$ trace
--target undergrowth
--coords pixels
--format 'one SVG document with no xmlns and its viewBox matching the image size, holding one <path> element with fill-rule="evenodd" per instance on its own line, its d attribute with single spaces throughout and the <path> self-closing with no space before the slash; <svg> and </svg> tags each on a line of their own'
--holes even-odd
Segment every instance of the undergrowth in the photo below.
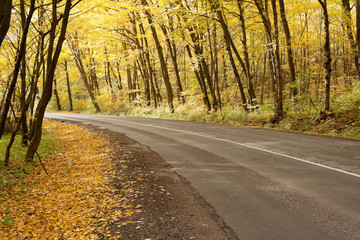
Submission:
<svg viewBox="0 0 360 240">
<path fill-rule="evenodd" d="M 264 104 L 257 107 L 246 113 L 241 105 L 234 105 L 234 103 L 226 103 L 220 110 L 208 112 L 205 107 L 200 98 L 195 96 L 188 96 L 186 103 L 182 105 L 178 102 L 174 100 L 175 109 L 175 113 L 172 114 L 166 104 L 161 105 L 156 108 L 152 107 L 146 107 L 144 101 L 138 98 L 130 104 L 127 97 L 119 97 L 115 103 L 112 103 L 110 94 L 102 96 L 97 100 L 102 109 L 101 114 L 122 115 L 128 116 L 180 120 L 202 122 L 233 125 L 269 128 L 290 131 L 319 134 L 351 138 L 360 139 L 360 84 L 356 84 L 352 89 L 341 95 L 334 94 L 331 103 L 332 113 L 324 120 L 319 119 L 320 112 L 323 108 L 323 103 L 321 99 L 312 99 L 307 96 L 299 96 L 296 103 L 288 102 L 284 103 L 285 117 L 278 123 L 272 123 L 271 119 L 274 119 L 273 104 Z M 83 113 L 95 114 L 90 98 L 76 103 L 75 111 Z"/>
<path fill-rule="evenodd" d="M 269 128 L 290 131 L 336 136 L 349 138 L 360 139 L 360 86 L 356 86 L 348 93 L 339 96 L 332 101 L 332 109 L 334 109 L 328 117 L 324 120 L 319 119 L 322 102 L 315 102 L 309 99 L 301 104 L 285 103 L 284 108 L 286 113 L 283 119 L 277 123 L 272 123 L 271 120 L 274 116 L 273 110 L 271 104 L 264 104 L 249 112 L 245 112 L 242 106 L 227 106 L 217 111 L 207 112 L 205 107 L 196 101 L 191 100 L 182 105 L 176 103 L 175 113 L 171 114 L 168 108 L 163 106 L 156 108 L 144 108 L 139 105 L 120 109 L 120 115 L 126 115 L 136 117 L 143 117 L 167 119 L 192 121 L 233 125 Z"/>
</svg>

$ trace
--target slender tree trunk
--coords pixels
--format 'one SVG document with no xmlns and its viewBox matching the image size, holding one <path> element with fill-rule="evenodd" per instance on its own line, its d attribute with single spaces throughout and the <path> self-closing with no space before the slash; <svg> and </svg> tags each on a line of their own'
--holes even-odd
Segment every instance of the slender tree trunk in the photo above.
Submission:
<svg viewBox="0 0 360 240">
<path fill-rule="evenodd" d="M 148 64 L 147 57 L 149 49 L 148 48 L 148 42 L 146 37 L 145 36 L 145 31 L 142 23 L 140 21 L 139 26 L 140 32 L 142 36 L 141 39 L 141 45 L 138 40 L 138 36 L 136 39 L 137 44 L 140 51 L 138 64 L 139 66 L 139 70 L 140 70 L 143 77 L 145 92 L 146 106 L 151 106 L 151 96 L 150 81 L 151 75 L 150 70 L 151 66 L 149 65 Z M 144 46 L 145 44 L 145 48 L 144 50 Z"/>
<path fill-rule="evenodd" d="M 89 96 L 96 111 L 97 112 L 101 112 L 101 110 L 97 102 L 93 92 L 89 83 L 88 77 L 86 73 L 85 69 L 83 65 L 81 54 L 81 50 L 79 48 L 78 44 L 78 40 L 76 36 L 72 39 L 69 38 L 68 40 L 70 48 L 75 60 L 76 65 L 80 73 L 84 84 L 88 92 Z"/>
<path fill-rule="evenodd" d="M 199 76 L 204 85 L 205 86 L 206 86 L 205 82 L 205 78 L 206 78 L 211 96 L 213 101 L 213 105 L 214 111 L 216 111 L 218 106 L 218 104 L 215 92 L 213 85 L 213 83 L 210 72 L 208 66 L 204 57 L 204 54 L 201 46 L 200 45 L 200 39 L 198 34 L 196 34 L 194 28 L 189 26 L 188 28 L 194 47 L 194 52 L 198 63 L 199 75 Z"/>
<path fill-rule="evenodd" d="M 358 78 L 360 79 L 360 68 L 359 57 L 355 39 L 354 40 L 353 31 L 353 27 L 351 11 L 350 6 L 350 1 L 348 0 L 342 0 L 343 9 L 344 13 L 344 23 L 346 28 L 346 32 L 351 48 L 354 58 L 355 69 L 357 73 Z"/>
<path fill-rule="evenodd" d="M 67 90 L 69 102 L 70 110 L 71 111 L 75 110 L 73 108 L 72 92 L 71 94 L 71 91 L 70 80 L 68 71 L 67 60 L 65 60 L 64 64 L 64 68 L 66 75 Z"/>
<path fill-rule="evenodd" d="M 157 80 L 157 76 L 155 70 L 155 62 L 152 68 L 153 70 L 153 77 L 154 81 L 157 94 L 156 93 L 158 100 L 159 104 L 160 103 L 164 102 L 163 101 L 159 85 Z"/>
<path fill-rule="evenodd" d="M 296 101 L 296 97 L 298 93 L 298 91 L 296 85 L 296 76 L 295 67 L 291 42 L 291 37 L 290 30 L 289 28 L 285 10 L 284 0 L 279 0 L 280 11 L 281 19 L 285 35 L 286 41 L 287 52 L 288 64 L 290 72 L 290 88 L 292 100 L 294 102 Z"/>
<path fill-rule="evenodd" d="M 27 110 L 26 101 L 26 50 L 25 48 L 25 52 L 22 57 L 21 64 L 21 70 L 20 74 L 21 78 L 21 83 L 20 102 L 20 106 L 21 114 L 23 117 L 21 118 L 22 136 L 22 145 L 25 146 L 27 145 L 27 134 L 28 130 L 26 114 Z M 22 29 L 25 29 L 26 25 L 26 18 L 25 5 L 24 0 L 20 0 L 21 17 L 21 21 Z"/>
<path fill-rule="evenodd" d="M 212 4 L 213 9 L 216 13 L 219 21 L 222 28 L 225 40 L 227 53 L 228 53 L 229 58 L 235 77 L 239 89 L 243 107 L 244 107 L 245 111 L 248 111 L 247 103 L 242 83 L 241 81 L 239 72 L 238 72 L 234 58 L 232 54 L 232 46 L 231 48 L 232 43 L 232 39 L 227 25 L 224 19 L 223 14 L 219 6 L 218 0 L 214 0 L 217 2 L 213 2 L 213 6 Z M 243 62 L 240 56 L 239 54 L 239 56 L 243 65 Z"/>
<path fill-rule="evenodd" d="M 28 16 L 26 22 L 25 27 L 23 30 L 20 46 L 16 60 L 14 69 L 8 91 L 6 97 L 5 102 L 2 107 L 2 110 L 0 118 L 0 140 L 3 134 L 7 116 L 11 102 L 11 99 L 15 89 L 15 87 L 20 69 L 22 60 L 26 50 L 27 36 L 32 17 L 35 10 L 35 0 L 31 0 Z"/>
<path fill-rule="evenodd" d="M 255 4 L 257 8 L 262 19 L 266 35 L 267 43 L 267 47 L 269 55 L 270 68 L 273 82 L 273 85 L 275 85 L 274 102 L 274 110 L 275 116 L 278 120 L 282 118 L 284 113 L 283 110 L 282 87 L 282 81 L 280 73 L 279 47 L 278 32 L 277 26 L 274 27 L 274 33 L 272 33 L 272 29 L 271 22 L 268 15 L 267 6 L 267 0 L 264 7 L 262 0 L 255 0 Z M 277 16 L 276 5 L 275 0 L 270 0 L 272 1 L 273 11 L 274 24 L 277 24 Z"/>
<path fill-rule="evenodd" d="M 219 105 L 219 108 L 222 109 L 222 102 L 220 89 L 219 84 L 219 67 L 218 54 L 218 50 L 217 41 L 218 43 L 216 31 L 217 33 L 216 24 L 215 22 L 214 24 L 213 35 L 214 61 L 214 82 L 216 90 L 217 97 Z"/>
<path fill-rule="evenodd" d="M 7 166 L 9 165 L 10 151 L 15 139 L 16 135 L 19 130 L 21 125 L 22 125 L 22 121 L 25 116 L 26 113 L 22 112 L 18 122 L 17 123 L 15 128 L 14 131 L 11 136 L 8 144 L 6 150 L 4 162 L 4 165 Z"/>
<path fill-rule="evenodd" d="M 90 76 L 91 88 L 94 93 L 98 95 L 100 95 L 100 90 L 97 76 L 96 69 L 96 63 L 94 58 L 92 57 L 90 61 Z"/>
<path fill-rule="evenodd" d="M 82 61 L 81 56 L 77 56 L 76 58 L 75 56 L 75 61 L 79 71 L 80 71 L 82 78 L 82 79 L 87 90 L 90 98 L 91 98 L 92 103 L 96 111 L 97 112 L 101 112 L 101 110 L 98 104 L 91 88 L 89 84 L 88 78 L 83 65 Z"/>
<path fill-rule="evenodd" d="M 274 33 L 273 38 L 274 45 L 275 61 L 277 76 L 276 87 L 275 108 L 276 113 L 277 117 L 282 118 L 283 114 L 283 83 L 281 75 L 281 69 L 280 64 L 281 66 L 280 55 L 279 38 L 278 19 L 278 15 L 277 11 L 276 0 L 271 0 L 272 7 L 273 11 Z"/>
<path fill-rule="evenodd" d="M 326 59 L 324 64 L 325 70 L 325 86 L 324 107 L 324 111 L 330 111 L 330 90 L 331 70 L 332 72 L 331 65 L 332 59 L 331 59 L 330 38 L 329 25 L 330 25 L 328 13 L 327 8 L 327 0 L 318 0 L 322 7 L 324 16 L 324 24 L 325 38 L 324 51 L 325 57 Z"/>
<path fill-rule="evenodd" d="M 193 59 L 193 58 L 189 45 L 186 45 L 186 49 L 190 59 L 191 63 L 192 63 L 196 78 L 198 82 L 203 96 L 203 100 L 206 107 L 207 107 L 207 111 L 211 111 L 211 105 L 208 97 L 206 85 L 204 80 L 203 76 L 201 76 L 199 72 L 200 68 L 200 66 L 199 65 L 197 69 L 196 66 L 196 64 Z"/>
<path fill-rule="evenodd" d="M 106 45 L 104 49 L 105 53 L 105 78 L 106 78 L 109 85 L 109 89 L 112 95 L 113 92 L 113 89 L 111 77 L 110 70 L 111 66 L 108 58 L 108 55 Z"/>
<path fill-rule="evenodd" d="M 37 112 L 35 120 L 35 133 L 34 138 L 27 150 L 25 161 L 32 161 L 35 154 L 39 146 L 41 140 L 42 128 L 42 124 L 45 111 L 47 105 L 51 98 L 53 80 L 55 73 L 56 68 L 61 51 L 63 43 L 64 42 L 71 8 L 71 0 L 66 0 L 65 7 L 63 15 L 61 29 L 56 47 L 54 54 L 48 52 L 51 59 L 48 62 L 50 63 L 48 69 L 47 68 L 46 82 L 43 90 L 43 94 L 40 100 L 37 108 Z M 56 2 L 53 2 L 53 12 L 52 27 L 51 32 L 55 33 L 58 22 L 56 14 Z M 55 38 L 56 34 L 50 34 L 51 37 Z M 52 39 L 53 42 L 56 39 Z"/>
<path fill-rule="evenodd" d="M 123 88 L 122 83 L 122 77 L 120 71 L 120 63 L 118 62 L 116 63 L 118 78 L 118 88 L 120 92 Z"/>
<path fill-rule="evenodd" d="M 174 110 L 173 99 L 173 92 L 172 87 L 170 81 L 167 65 L 164 57 L 163 50 L 158 37 L 156 29 L 154 26 L 152 17 L 149 11 L 145 11 L 147 18 L 155 43 L 159 58 L 161 67 L 166 89 L 167 91 L 168 103 L 170 110 L 171 113 L 174 113 L 175 109 Z M 142 0 L 142 4 L 146 6 L 148 5 L 146 1 L 147 0 Z"/>
<path fill-rule="evenodd" d="M 254 90 L 252 77 L 250 69 L 250 62 L 248 49 L 246 28 L 247 30 L 244 14 L 244 0 L 237 0 L 239 11 L 239 16 L 242 34 L 242 41 L 244 56 L 244 64 L 242 65 L 247 79 L 247 83 L 249 98 L 249 104 L 254 106 L 255 104 L 256 106 L 256 100 L 257 98 Z"/>
<path fill-rule="evenodd" d="M 59 96 L 57 88 L 57 81 L 54 77 L 54 85 L 53 89 L 54 88 L 53 92 L 56 99 L 57 109 L 59 111 L 63 110 L 61 109 L 61 105 Z"/>
<path fill-rule="evenodd" d="M 170 54 L 171 59 L 173 64 L 175 74 L 177 87 L 177 97 L 181 104 L 183 104 L 185 103 L 185 99 L 183 95 L 182 97 L 183 88 L 181 82 L 178 65 L 177 58 L 176 46 L 166 28 L 165 25 L 161 25 L 161 28 L 163 32 L 166 37 L 166 43 L 167 43 Z"/>
</svg>

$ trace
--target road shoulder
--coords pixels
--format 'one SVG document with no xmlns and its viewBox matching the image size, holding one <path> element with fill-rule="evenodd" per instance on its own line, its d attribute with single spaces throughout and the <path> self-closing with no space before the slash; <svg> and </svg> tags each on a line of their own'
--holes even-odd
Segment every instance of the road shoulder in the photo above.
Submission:
<svg viewBox="0 0 360 240">
<path fill-rule="evenodd" d="M 215 212 L 213 208 L 204 201 L 188 183 L 174 172 L 169 165 L 162 160 L 160 156 L 149 149 L 128 138 L 123 134 L 103 129 L 92 127 L 94 131 L 101 132 L 102 136 L 111 143 L 112 152 L 111 157 L 116 165 L 116 169 L 112 174 L 112 187 L 117 191 L 121 191 L 124 183 L 131 184 L 134 199 L 131 204 L 134 206 L 138 206 L 139 210 L 136 214 L 130 214 L 127 220 L 122 219 L 121 222 L 113 222 L 109 227 L 110 233 L 108 237 L 115 236 L 121 234 L 123 239 L 210 239 L 214 240 L 237 239 L 233 231 L 226 226 L 223 221 Z"/>
</svg>

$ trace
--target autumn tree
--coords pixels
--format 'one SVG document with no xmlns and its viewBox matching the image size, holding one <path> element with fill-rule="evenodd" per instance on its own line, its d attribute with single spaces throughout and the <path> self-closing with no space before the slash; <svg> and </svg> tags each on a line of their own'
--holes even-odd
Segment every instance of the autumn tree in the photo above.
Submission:
<svg viewBox="0 0 360 240">
<path fill-rule="evenodd" d="M 52 2 L 52 14 L 50 34 L 48 50 L 47 61 L 47 69 L 45 83 L 42 95 L 39 102 L 36 110 L 35 119 L 33 125 L 33 130 L 34 134 L 30 145 L 27 151 L 25 161 L 32 161 L 35 154 L 39 146 L 41 140 L 42 134 L 42 124 L 45 111 L 48 104 L 51 98 L 55 72 L 62 47 L 65 37 L 71 8 L 76 5 L 79 1 L 73 4 L 71 0 L 66 0 L 66 1 L 62 15 L 61 14 L 62 20 L 61 28 L 56 43 L 56 32 L 58 24 L 59 19 L 57 13 L 57 2 L 55 1 Z"/>
<path fill-rule="evenodd" d="M 164 57 L 163 48 L 159 40 L 158 34 L 156 29 L 154 25 L 153 18 L 149 10 L 145 10 L 145 14 L 152 33 L 153 38 L 155 43 L 161 67 L 163 79 L 164 80 L 167 92 L 167 99 L 169 108 L 172 113 L 174 112 L 173 97 L 173 92 L 172 87 L 169 76 L 168 67 Z M 148 6 L 148 4 L 146 0 L 142 0 L 141 2 L 143 6 Z"/>
<path fill-rule="evenodd" d="M 325 60 L 324 64 L 325 72 L 325 80 L 324 84 L 325 88 L 324 103 L 324 110 L 325 112 L 330 110 L 330 84 L 332 68 L 331 67 L 331 63 L 332 59 L 331 59 L 330 38 L 330 31 L 329 24 L 330 26 L 328 11 L 327 4 L 327 0 L 318 0 L 323 10 L 324 22 L 325 37 L 324 50 Z"/>
<path fill-rule="evenodd" d="M 277 119 L 281 119 L 284 113 L 283 108 L 283 84 L 281 76 L 280 60 L 279 43 L 278 17 L 277 13 L 277 9 L 275 0 L 271 0 L 273 16 L 274 27 L 273 28 L 269 16 L 268 10 L 267 8 L 268 0 L 263 1 L 259 0 L 254 0 L 254 4 L 255 4 L 261 17 L 264 28 L 266 34 L 268 55 L 269 55 L 271 67 L 270 68 L 273 82 L 275 86 L 274 99 L 274 110 Z"/>
<path fill-rule="evenodd" d="M 283 28 L 285 34 L 287 53 L 288 63 L 290 74 L 290 78 L 291 88 L 290 86 L 291 91 L 292 101 L 295 102 L 296 100 L 297 93 L 296 80 L 296 74 L 294 60 L 292 46 L 291 39 L 291 35 L 286 15 L 285 8 L 284 0 L 279 0 L 279 4 L 281 20 Z"/>
<path fill-rule="evenodd" d="M 79 46 L 78 37 L 77 33 L 74 37 L 69 37 L 68 40 L 69 45 L 77 67 L 81 75 L 81 77 L 89 95 L 96 112 L 101 112 L 101 110 L 97 102 L 94 94 L 93 91 L 90 86 L 89 81 L 88 74 L 87 74 L 83 63 L 82 56 L 82 51 Z"/>
<path fill-rule="evenodd" d="M 27 18 L 25 23 L 20 42 L 20 47 L 17 53 L 14 69 L 7 93 L 5 100 L 5 102 L 1 109 L 2 111 L 0 117 L 0 140 L 2 136 L 4 131 L 6 120 L 9 110 L 11 104 L 11 100 L 14 92 L 21 66 L 21 63 L 25 54 L 27 42 L 27 36 L 31 22 L 31 20 L 35 11 L 35 0 L 31 0 L 31 1 Z"/>
</svg>

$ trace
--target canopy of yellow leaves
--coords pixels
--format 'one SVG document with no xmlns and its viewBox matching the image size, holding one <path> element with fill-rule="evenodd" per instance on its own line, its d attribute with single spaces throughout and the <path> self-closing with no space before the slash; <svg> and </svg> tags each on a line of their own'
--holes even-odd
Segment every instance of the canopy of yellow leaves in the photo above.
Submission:
<svg viewBox="0 0 360 240">
<path fill-rule="evenodd" d="M 111 190 L 109 182 L 111 173 L 114 166 L 110 160 L 110 151 L 106 142 L 97 135 L 77 126 L 56 122 L 46 122 L 45 126 L 49 132 L 59 140 L 53 158 L 43 160 L 45 166 L 50 175 L 46 175 L 41 166 L 33 168 L 27 176 L 27 189 L 20 194 L 15 192 L 0 195 L 0 217 L 4 221 L 0 226 L 0 235 L 2 239 L 25 239 L 29 238 L 44 239 L 96 239 L 99 235 L 106 236 L 106 225 L 110 222 L 135 213 L 128 208 L 132 205 L 127 201 L 121 201 L 120 210 L 114 212 L 108 217 L 108 213 L 116 206 L 119 210 L 119 201 L 125 197 Z"/>
</svg>

